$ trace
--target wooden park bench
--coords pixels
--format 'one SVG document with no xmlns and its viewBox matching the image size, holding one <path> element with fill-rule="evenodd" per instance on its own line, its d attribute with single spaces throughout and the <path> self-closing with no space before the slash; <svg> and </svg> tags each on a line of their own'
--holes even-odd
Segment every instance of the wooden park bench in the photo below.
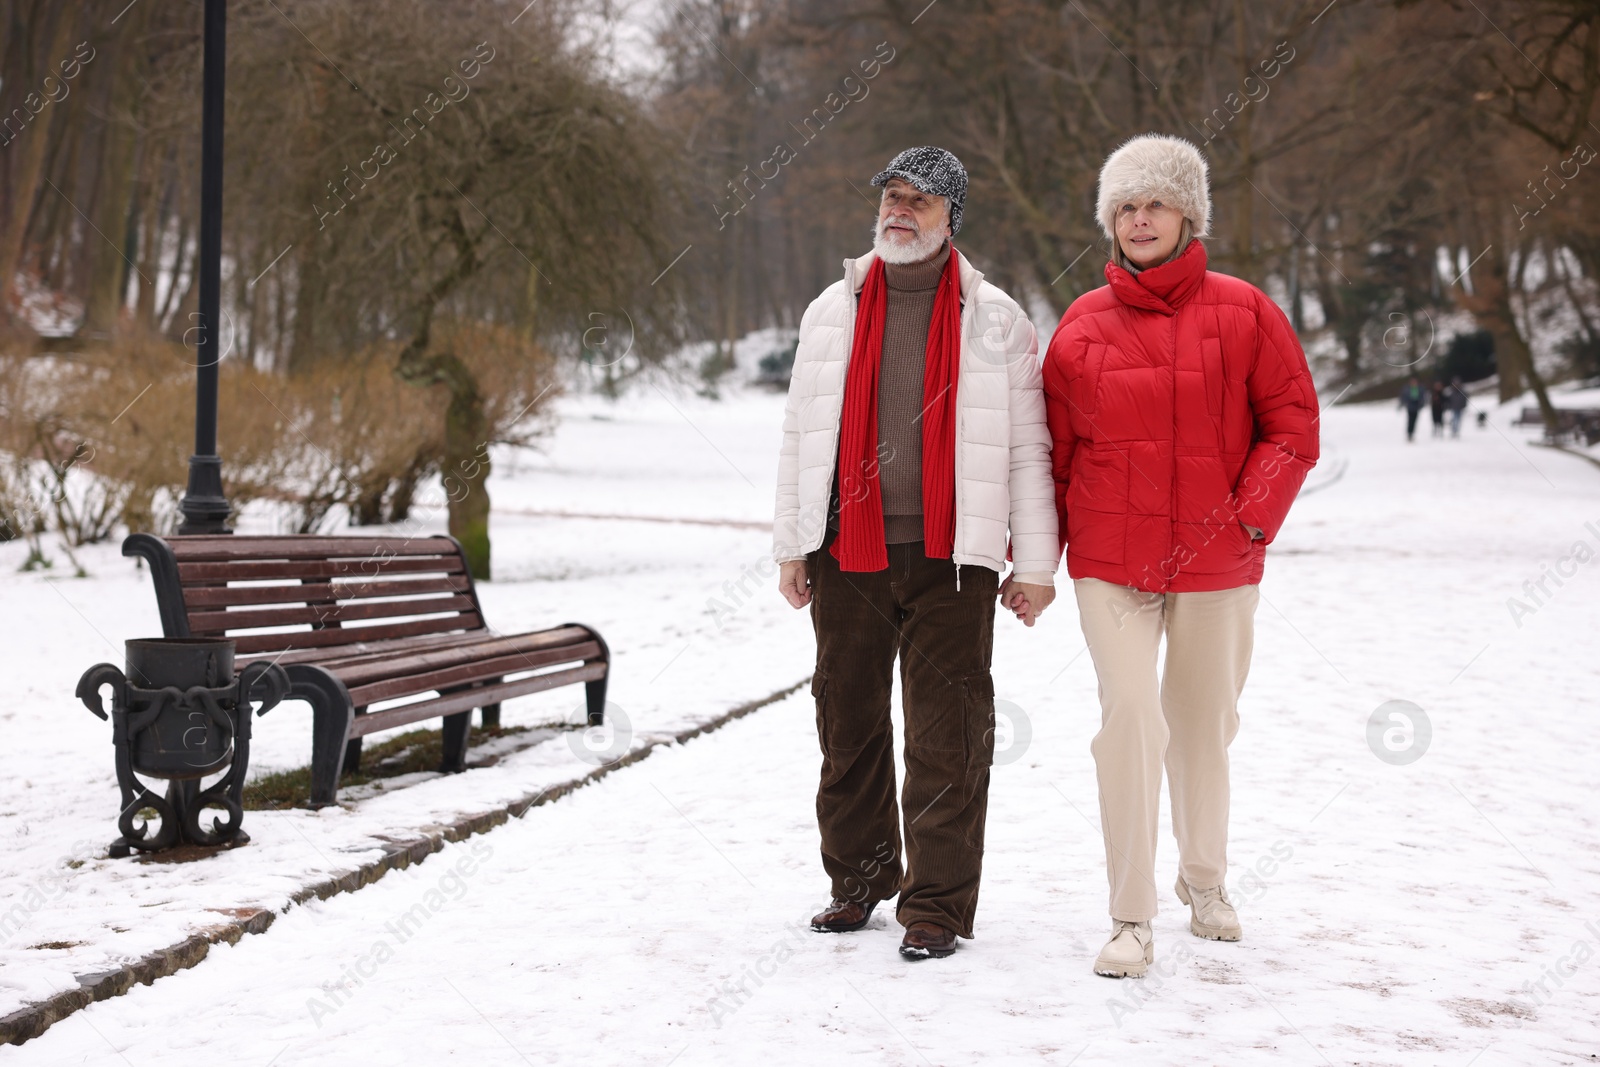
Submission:
<svg viewBox="0 0 1600 1067">
<path fill-rule="evenodd" d="M 1600 409 L 1585 408 L 1562 409 L 1562 433 L 1570 437 L 1575 443 L 1590 447 L 1600 441 Z"/>
<path fill-rule="evenodd" d="M 1590 408 L 1556 408 L 1557 424 L 1556 431 L 1546 430 L 1546 440 L 1553 444 L 1559 444 L 1569 440 L 1588 447 L 1600 441 L 1600 409 Z M 1514 425 L 1544 425 L 1543 413 L 1536 407 L 1523 407 Z"/>
<path fill-rule="evenodd" d="M 1520 409 L 1519 416 L 1512 425 L 1518 426 L 1531 425 L 1543 425 L 1544 421 L 1541 409 L 1536 406 L 1525 406 Z"/>
<path fill-rule="evenodd" d="M 486 724 L 496 724 L 503 700 L 579 682 L 585 683 L 588 724 L 602 724 L 610 654 L 599 632 L 577 623 L 511 636 L 489 631 L 460 544 L 450 537 L 228 536 L 158 536 L 140 533 L 124 540 L 122 554 L 145 558 L 151 569 L 165 636 L 234 638 L 238 663 L 267 658 L 284 667 L 292 684 L 289 699 L 307 700 L 313 712 L 311 805 L 317 808 L 335 803 L 340 773 L 357 768 L 364 735 L 432 718 L 443 717 L 444 773 L 464 771 L 472 709 L 481 709 Z"/>
</svg>

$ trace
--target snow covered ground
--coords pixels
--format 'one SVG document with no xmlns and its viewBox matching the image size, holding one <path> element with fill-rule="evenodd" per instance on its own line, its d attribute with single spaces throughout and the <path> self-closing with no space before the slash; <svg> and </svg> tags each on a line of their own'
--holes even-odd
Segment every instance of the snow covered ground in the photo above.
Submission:
<svg viewBox="0 0 1600 1067">
<path fill-rule="evenodd" d="M 216 948 L 201 966 L 81 1011 L 10 1054 L 17 1063 L 323 1063 L 349 1060 L 563 1064 L 1476 1064 L 1588 1064 L 1600 1051 L 1600 817 L 1594 798 L 1600 686 L 1600 472 L 1579 458 L 1528 446 L 1510 404 L 1457 440 L 1404 442 L 1399 412 L 1368 404 L 1324 414 L 1325 458 L 1269 557 L 1235 767 L 1231 887 L 1247 929 L 1238 945 L 1196 941 L 1170 895 L 1155 923 L 1158 966 L 1143 982 L 1096 978 L 1089 964 L 1106 933 L 1104 872 L 1090 741 L 1098 721 L 1093 673 L 1068 595 L 1032 631 L 1000 618 L 994 673 L 1014 727 L 994 773 L 979 935 L 949 960 L 904 964 L 890 913 L 853 936 L 812 935 L 804 921 L 826 898 L 811 807 L 818 761 L 809 697 L 800 693 L 352 894 L 290 910 L 267 934 Z M 810 666 L 810 627 L 758 579 L 781 400 L 753 394 L 719 405 L 651 392 L 615 407 L 574 399 L 548 452 L 501 463 L 493 479 L 498 582 L 484 588 L 489 619 L 503 630 L 576 618 L 600 625 L 618 652 L 614 696 L 641 734 L 672 729 L 795 682 Z M 377 832 L 479 807 L 584 769 L 559 740 L 482 770 L 364 801 L 354 811 L 251 813 L 255 845 L 179 869 L 97 860 L 65 869 L 72 840 L 104 843 L 115 806 L 107 728 L 69 700 L 78 672 L 157 623 L 147 580 L 108 552 L 90 557 L 86 582 L 5 575 L 0 641 L 22 694 L 0 713 L 7 728 L 4 896 L 63 870 L 69 885 L 0 956 L 4 995 L 25 1000 L 137 941 L 163 943 L 200 909 L 265 899 Z M 303 762 L 305 717 L 289 706 L 260 721 L 261 767 Z M 1369 747 L 1369 719 L 1392 700 L 1412 701 L 1413 735 L 1398 753 Z M 548 511 L 730 520 L 723 526 L 528 515 Z M 518 703 L 507 718 L 537 721 L 577 704 L 573 694 Z M 1172 882 L 1177 858 L 1165 832 L 1156 882 Z M 63 951 L 24 947 L 58 938 L 87 944 Z"/>
<path fill-rule="evenodd" d="M 75 580 L 61 557 L 54 572 L 18 573 L 25 546 L 0 544 L 0 647 L 11 698 L 0 710 L 0 773 L 7 783 L 0 811 L 0 1015 L 78 984 L 75 976 L 98 973 L 178 941 L 235 908 L 282 908 L 297 889 L 370 862 L 385 846 L 379 835 L 400 836 L 512 801 L 592 771 L 563 735 L 466 775 L 442 777 L 365 799 L 352 809 L 247 813 L 251 846 L 190 865 L 103 860 L 120 805 L 112 765 L 111 731 L 71 697 L 79 675 L 97 660 L 122 664 L 122 640 L 161 633 L 150 577 L 110 544 L 77 552 L 93 577 Z M 560 434 L 543 452 L 498 455 L 493 492 L 496 581 L 479 587 L 489 622 L 502 631 L 536 629 L 575 619 L 597 625 L 614 648 L 609 699 L 635 748 L 797 683 L 810 672 L 809 635 L 767 594 L 766 562 L 781 399 L 761 393 L 743 405 L 718 405 L 652 391 L 633 405 L 579 400 L 568 405 Z M 309 709 L 288 702 L 255 722 L 252 773 L 305 765 L 310 755 Z M 575 687 L 509 702 L 502 718 L 507 725 L 582 720 L 583 690 Z M 694 518 L 694 523 L 555 517 L 551 514 Z M 416 517 L 425 529 L 444 529 L 443 512 L 419 507 Z M 247 515 L 240 528 L 276 532 L 266 515 Z"/>
</svg>

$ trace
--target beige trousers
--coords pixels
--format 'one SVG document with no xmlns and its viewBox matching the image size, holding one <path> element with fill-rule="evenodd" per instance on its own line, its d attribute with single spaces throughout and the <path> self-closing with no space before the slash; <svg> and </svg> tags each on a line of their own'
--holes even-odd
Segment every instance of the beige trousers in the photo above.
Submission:
<svg viewBox="0 0 1600 1067">
<path fill-rule="evenodd" d="M 1113 919 L 1135 922 L 1151 920 L 1157 912 L 1157 887 L 1153 878 L 1163 763 L 1168 777 L 1181 878 L 1196 888 L 1212 888 L 1225 882 L 1230 790 L 1227 748 L 1238 731 L 1237 702 L 1247 675 L 1253 648 L 1253 617 L 1260 597 L 1257 585 L 1218 591 L 1153 594 L 1095 579 L 1079 579 L 1074 582 L 1081 623 L 1098 677 L 1103 725 L 1090 746 L 1096 763 Z M 1157 657 L 1163 632 L 1167 640 L 1165 668 L 1158 682 Z"/>
</svg>

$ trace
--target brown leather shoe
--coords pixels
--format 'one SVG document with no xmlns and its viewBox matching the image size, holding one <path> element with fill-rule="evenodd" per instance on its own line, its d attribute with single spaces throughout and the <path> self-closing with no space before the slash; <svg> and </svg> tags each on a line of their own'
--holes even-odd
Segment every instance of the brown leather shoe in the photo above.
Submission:
<svg viewBox="0 0 1600 1067">
<path fill-rule="evenodd" d="M 865 927 L 870 919 L 877 902 L 861 903 L 835 900 L 823 911 L 811 918 L 811 929 L 816 932 L 844 933 L 857 931 Z"/>
<path fill-rule="evenodd" d="M 899 950 L 901 956 L 909 960 L 949 957 L 956 951 L 957 935 L 953 931 L 933 922 L 917 921 L 908 926 Z"/>
</svg>

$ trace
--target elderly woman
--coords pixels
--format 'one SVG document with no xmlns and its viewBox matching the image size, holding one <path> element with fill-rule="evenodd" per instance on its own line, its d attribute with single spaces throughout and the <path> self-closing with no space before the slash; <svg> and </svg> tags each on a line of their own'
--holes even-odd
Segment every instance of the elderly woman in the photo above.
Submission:
<svg viewBox="0 0 1600 1067">
<path fill-rule="evenodd" d="M 1318 453 L 1317 400 L 1303 351 L 1283 313 L 1261 290 L 1239 279 L 1209 271 L 1204 244 L 1211 214 L 1206 163 L 1195 146 L 1179 138 L 1145 134 L 1125 144 L 1108 158 L 1099 179 L 1098 217 L 1112 250 L 1105 286 L 1082 296 L 1065 313 L 1048 348 L 1044 378 L 1057 508 L 1082 626 L 1099 680 L 1102 726 L 1091 746 L 1096 763 L 1110 887 L 1111 938 L 1094 962 L 1095 972 L 1112 977 L 1141 976 L 1154 957 L 1150 921 L 1158 910 L 1154 868 L 1163 763 L 1168 777 L 1179 859 L 1176 895 L 1191 908 L 1190 930 L 1199 937 L 1238 941 L 1241 927 L 1226 892 L 1230 744 L 1238 728 L 1237 702 L 1248 672 L 1263 559 Z M 1166 637 L 1165 669 L 1158 679 L 1158 649 Z"/>
</svg>

